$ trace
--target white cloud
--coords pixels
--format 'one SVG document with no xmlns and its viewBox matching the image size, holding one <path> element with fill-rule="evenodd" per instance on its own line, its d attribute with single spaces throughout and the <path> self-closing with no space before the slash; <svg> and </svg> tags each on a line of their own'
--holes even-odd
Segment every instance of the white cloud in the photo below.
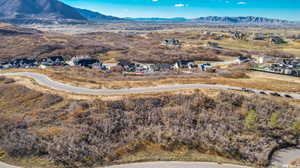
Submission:
<svg viewBox="0 0 300 168">
<path fill-rule="evenodd" d="M 152 2 L 158 2 L 160 0 L 152 0 Z"/>
<path fill-rule="evenodd" d="M 185 7 L 185 4 L 176 4 L 173 6 L 178 7 Z"/>
<path fill-rule="evenodd" d="M 243 5 L 247 4 L 247 2 L 241 1 L 242 2 L 237 2 L 238 5 Z"/>
</svg>

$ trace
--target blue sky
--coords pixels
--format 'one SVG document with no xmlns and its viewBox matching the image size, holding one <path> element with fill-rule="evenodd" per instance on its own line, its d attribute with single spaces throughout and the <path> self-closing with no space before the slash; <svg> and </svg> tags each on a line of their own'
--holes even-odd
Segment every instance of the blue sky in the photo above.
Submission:
<svg viewBox="0 0 300 168">
<path fill-rule="evenodd" d="M 97 11 L 104 14 L 122 17 L 164 17 L 168 18 L 173 17 L 181 17 L 194 18 L 204 16 L 258 16 L 291 20 L 296 21 L 300 21 L 300 0 L 60 0 L 72 6 Z"/>
</svg>

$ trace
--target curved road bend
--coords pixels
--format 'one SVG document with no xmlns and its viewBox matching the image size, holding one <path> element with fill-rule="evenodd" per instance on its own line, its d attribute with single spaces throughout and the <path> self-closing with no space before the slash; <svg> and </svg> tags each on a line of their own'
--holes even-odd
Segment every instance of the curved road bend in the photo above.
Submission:
<svg viewBox="0 0 300 168">
<path fill-rule="evenodd" d="M 276 167 L 282 167 L 287 168 L 289 164 L 297 159 L 300 159 L 300 147 L 296 148 L 291 148 L 283 149 L 279 151 L 274 153 L 272 157 L 272 165 Z M 300 166 L 300 165 L 296 167 L 299 168 Z"/>
<path fill-rule="evenodd" d="M 209 162 L 179 162 L 175 161 L 169 162 L 165 161 L 167 162 L 153 162 L 135 163 L 125 164 L 112 166 L 102 167 L 100 168 L 251 168 L 249 167 L 236 165 L 226 164 L 221 164 Z M 0 162 L 0 168 L 21 168 L 13 166 Z"/>
<path fill-rule="evenodd" d="M 28 77 L 33 79 L 39 84 L 50 88 L 53 89 L 67 92 L 80 94 L 101 95 L 118 95 L 122 94 L 143 93 L 152 92 L 171 91 L 183 89 L 188 89 L 209 88 L 213 89 L 234 90 L 243 91 L 243 89 L 238 87 L 228 86 L 223 85 L 203 84 L 183 84 L 169 85 L 153 87 L 132 88 L 128 89 L 92 89 L 73 86 L 72 86 L 55 81 L 51 79 L 47 76 L 42 74 L 37 73 L 25 72 L 17 72 L 15 73 L 8 73 L 0 74 L 0 76 L 21 76 Z M 300 99 L 300 94 L 288 94 L 292 97 L 296 99 Z M 258 94 L 262 90 L 258 90 L 250 89 L 253 91 Z M 264 91 L 265 93 L 269 94 L 272 92 L 266 91 Z M 280 94 L 283 95 L 285 94 Z"/>
<path fill-rule="evenodd" d="M 236 165 L 226 164 L 221 164 L 210 162 L 189 162 L 171 161 L 161 161 L 157 162 L 153 162 L 135 163 L 110 166 L 104 168 L 251 168 L 249 167 Z"/>
<path fill-rule="evenodd" d="M 15 166 L 14 166 L 6 164 L 7 163 L 0 162 L 0 168 L 20 168 Z"/>
</svg>

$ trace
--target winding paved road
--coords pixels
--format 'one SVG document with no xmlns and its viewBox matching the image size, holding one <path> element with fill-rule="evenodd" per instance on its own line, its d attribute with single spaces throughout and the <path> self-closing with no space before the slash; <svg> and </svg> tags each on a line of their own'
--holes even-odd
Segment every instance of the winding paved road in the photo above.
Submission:
<svg viewBox="0 0 300 168">
<path fill-rule="evenodd" d="M 110 166 L 104 168 L 248 168 L 250 167 L 236 165 L 228 164 L 221 164 L 209 162 L 189 162 L 171 161 L 162 161 L 158 162 L 153 162 L 135 163 Z"/>
<path fill-rule="evenodd" d="M 287 168 L 289 164 L 297 159 L 300 159 L 300 147 L 296 148 L 291 148 L 283 149 L 277 152 L 276 151 L 272 157 L 272 165 L 279 167 L 285 167 Z M 298 168 L 300 167 L 300 165 L 299 164 L 297 167 Z"/>
<path fill-rule="evenodd" d="M 0 168 L 18 168 L 18 167 L 6 164 L 7 163 L 0 162 Z"/>
<path fill-rule="evenodd" d="M 251 168 L 249 167 L 236 165 L 226 164 L 221 164 L 210 162 L 190 162 L 168 161 L 163 161 L 159 162 L 152 162 L 134 163 L 126 164 L 103 167 L 100 168 Z M 21 168 L 19 167 L 18 167 L 10 165 L 0 162 L 0 168 Z"/>
<path fill-rule="evenodd" d="M 120 95 L 125 94 L 155 92 L 167 91 L 171 91 L 183 89 L 191 89 L 206 88 L 217 89 L 230 90 L 245 91 L 244 89 L 237 87 L 221 85 L 205 84 L 184 84 L 168 85 L 153 87 L 129 88 L 131 89 L 92 89 L 73 86 L 72 86 L 55 81 L 51 79 L 47 76 L 42 74 L 29 72 L 18 72 L 14 73 L 6 73 L 0 74 L 0 76 L 22 76 L 31 78 L 35 80 L 38 84 L 57 90 L 62 91 L 79 94 L 100 95 Z M 292 98 L 299 99 L 300 99 L 300 94 L 289 94 Z M 259 94 L 262 90 L 257 90 L 251 89 L 251 91 L 257 93 L 255 94 Z M 273 93 L 268 91 L 263 91 L 267 94 Z M 279 94 L 282 96 L 285 94 Z"/>
</svg>

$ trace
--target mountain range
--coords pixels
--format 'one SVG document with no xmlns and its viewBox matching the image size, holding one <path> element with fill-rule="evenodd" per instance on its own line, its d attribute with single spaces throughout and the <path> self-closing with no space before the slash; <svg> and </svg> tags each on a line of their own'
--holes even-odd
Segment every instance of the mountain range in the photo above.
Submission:
<svg viewBox="0 0 300 168">
<path fill-rule="evenodd" d="M 219 23 L 238 24 L 275 24 L 290 23 L 287 20 L 273 19 L 261 17 L 248 16 L 244 17 L 230 17 L 224 16 L 226 17 L 213 16 L 209 16 L 207 17 L 201 17 L 193 19 L 189 19 L 180 17 L 172 18 L 127 18 L 125 19 L 136 21 L 155 22 L 176 22 L 195 23 Z"/>
<path fill-rule="evenodd" d="M 266 24 L 277 24 L 288 23 L 290 22 L 286 20 L 274 19 L 267 18 L 261 17 L 248 16 L 244 17 L 222 17 L 214 16 L 210 16 L 208 17 L 202 17 L 194 19 L 191 19 L 188 21 L 192 22 L 203 23 L 201 22 L 208 23 L 214 23 L 212 22 L 221 23 L 241 23 L 252 24 L 250 23 L 259 24 L 261 23 Z"/>
<path fill-rule="evenodd" d="M 189 19 L 187 19 L 183 17 L 167 18 L 153 18 L 155 17 L 151 18 L 132 18 L 128 17 L 124 19 L 135 21 L 139 21 L 152 22 L 152 21 L 157 22 L 184 22 L 188 20 Z"/>
<path fill-rule="evenodd" d="M 85 9 L 75 8 L 82 16 L 91 21 L 111 21 L 120 20 L 124 20 L 124 19 L 112 16 L 109 16 L 101 14 L 101 13 L 88 10 Z"/>
<path fill-rule="evenodd" d="M 57 0 L 0 0 L 0 22 L 6 22 L 18 24 L 31 23 L 81 23 L 96 22 L 119 21 L 131 21 L 154 22 L 172 22 L 195 23 L 218 23 L 241 24 L 276 24 L 289 23 L 289 21 L 283 20 L 249 16 L 245 17 L 219 17 L 217 16 L 201 17 L 194 19 L 188 19 L 179 17 L 177 18 L 119 18 L 117 17 L 104 15 L 100 13 L 84 9 L 75 8 L 61 2 Z"/>
<path fill-rule="evenodd" d="M 87 20 L 87 19 L 80 14 L 77 10 L 72 7 L 65 4 L 57 0 L 0 0 L 0 13 L 1 19 L 2 19 L 13 22 L 24 22 L 33 21 L 31 22 L 40 21 L 50 21 L 50 20 L 54 21 L 66 19 L 77 20 L 82 20 L 80 21 Z"/>
</svg>

